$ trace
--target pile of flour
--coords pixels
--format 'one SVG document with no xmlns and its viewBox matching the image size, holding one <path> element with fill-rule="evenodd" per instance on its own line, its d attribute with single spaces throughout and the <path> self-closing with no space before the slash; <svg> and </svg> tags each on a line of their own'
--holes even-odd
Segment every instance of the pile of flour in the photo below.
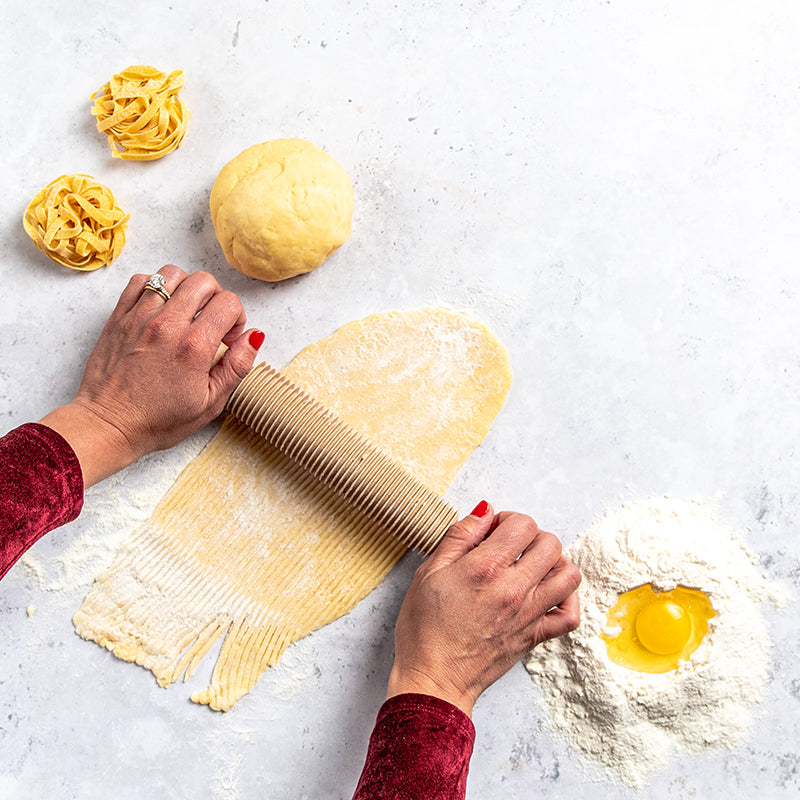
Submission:
<svg viewBox="0 0 800 800">
<path fill-rule="evenodd" d="M 638 789 L 649 774 L 663 766 L 675 749 L 698 752 L 710 747 L 733 746 L 743 741 L 750 727 L 752 706 L 760 701 L 770 666 L 770 639 L 760 608 L 764 602 L 783 605 L 791 599 L 783 586 L 769 582 L 759 569 L 757 558 L 719 523 L 713 510 L 694 502 L 655 498 L 610 510 L 567 549 L 566 554 L 580 568 L 584 578 L 580 588 L 582 623 L 573 634 L 542 644 L 529 654 L 525 665 L 544 697 L 552 726 L 594 762 L 609 768 L 626 784 Z M 694 654 L 675 671 L 663 674 L 639 673 L 611 662 L 601 636 L 608 611 L 620 594 L 648 582 L 661 591 L 672 589 L 678 584 L 706 592 L 717 614 L 710 620 L 708 633 Z"/>
</svg>

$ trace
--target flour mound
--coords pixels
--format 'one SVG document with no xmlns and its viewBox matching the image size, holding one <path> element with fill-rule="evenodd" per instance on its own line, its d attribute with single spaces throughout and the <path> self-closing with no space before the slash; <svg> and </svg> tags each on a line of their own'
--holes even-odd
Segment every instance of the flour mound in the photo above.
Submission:
<svg viewBox="0 0 800 800">
<path fill-rule="evenodd" d="M 760 701 L 770 670 L 770 638 L 760 607 L 765 601 L 779 607 L 790 599 L 782 586 L 768 581 L 759 568 L 756 556 L 717 520 L 714 510 L 700 504 L 667 498 L 653 498 L 609 510 L 565 551 L 584 575 L 580 590 L 582 623 L 573 634 L 542 644 L 528 655 L 525 665 L 546 701 L 551 725 L 594 763 L 610 769 L 622 782 L 637 789 L 678 750 L 698 753 L 712 747 L 732 747 L 744 741 L 750 728 L 753 706 Z M 700 646 L 676 671 L 660 674 L 641 673 L 610 662 L 601 636 L 608 611 L 620 594 L 648 582 L 663 592 L 679 585 L 702 590 L 709 596 L 716 613 Z"/>
</svg>

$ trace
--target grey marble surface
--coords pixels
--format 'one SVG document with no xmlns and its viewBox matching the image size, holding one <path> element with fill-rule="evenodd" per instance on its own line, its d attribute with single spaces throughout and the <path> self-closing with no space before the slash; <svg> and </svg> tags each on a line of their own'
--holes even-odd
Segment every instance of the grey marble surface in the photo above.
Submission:
<svg viewBox="0 0 800 800">
<path fill-rule="evenodd" d="M 516 379 L 507 406 L 450 491 L 465 511 L 484 495 L 500 507 L 524 510 L 569 542 L 610 504 L 664 492 L 718 503 L 721 518 L 761 556 L 766 572 L 798 593 L 800 317 L 798 291 L 800 64 L 796 46 L 800 13 L 793 2 L 424 2 L 152 2 L 21 3 L 5 2 L 0 51 L 2 114 L 0 426 L 4 432 L 70 398 L 99 329 L 130 274 L 170 262 L 210 271 L 245 302 L 250 321 L 268 332 L 264 353 L 276 365 L 349 320 L 377 311 L 441 303 L 473 313 L 493 328 L 510 350 Z M 89 492 L 81 519 L 44 539 L 0 584 L 0 798 L 348 798 L 354 787 L 391 662 L 393 622 L 417 561 L 410 555 L 351 615 L 305 639 L 228 714 L 214 713 L 187 700 L 211 674 L 210 657 L 189 684 L 160 689 L 150 674 L 73 635 L 71 619 L 101 565 L 211 433 L 207 430 L 174 451 L 149 458 Z M 305 277 L 272 286 L 244 277 L 226 265 L 214 236 L 206 202 L 218 169 L 246 146 L 283 135 L 307 138 L 327 149 L 353 176 L 356 202 L 352 239 L 321 268 Z M 647 798 L 788 798 L 800 795 L 798 619 L 796 607 L 768 614 L 774 645 L 774 670 L 748 740 L 739 748 L 690 757 L 680 753 L 644 787 Z M 630 794 L 611 779 L 588 777 L 575 751 L 545 729 L 543 709 L 519 665 L 479 700 L 468 798 L 624 798 Z M 85 276 L 50 263 L 30 244 L 19 221 L 28 201 L 43 184 L 66 172 L 86 172 L 110 186 L 131 216 L 128 245 L 113 266 Z M 192 118 L 184 146 L 158 163 L 115 162 L 89 113 L 88 96 L 113 73 L 136 62 L 184 70 Z"/>
</svg>

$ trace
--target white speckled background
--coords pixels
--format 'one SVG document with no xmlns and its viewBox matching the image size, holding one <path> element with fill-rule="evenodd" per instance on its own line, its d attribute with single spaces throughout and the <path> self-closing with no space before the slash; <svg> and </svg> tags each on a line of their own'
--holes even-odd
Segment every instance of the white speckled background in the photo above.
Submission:
<svg viewBox="0 0 800 800">
<path fill-rule="evenodd" d="M 800 300 L 797 287 L 800 220 L 800 13 L 792 0 L 657 3 L 542 0 L 535 2 L 307 2 L 238 0 L 117 3 L 6 2 L 0 34 L 3 182 L 0 198 L 1 433 L 70 399 L 98 330 L 130 275 L 172 261 L 188 269 L 205 268 L 242 296 L 251 322 L 269 332 L 264 354 L 277 365 L 347 321 L 376 311 L 442 302 L 477 315 L 495 330 L 512 352 L 516 384 L 487 441 L 458 478 L 450 497 L 466 511 L 484 495 L 498 506 L 524 510 L 569 542 L 611 503 L 658 493 L 718 500 L 721 518 L 761 555 L 766 572 L 799 595 Z M 187 686 L 159 689 L 151 674 L 75 637 L 70 620 L 97 570 L 129 528 L 147 515 L 173 476 L 210 435 L 210 430 L 173 452 L 152 457 L 88 493 L 83 518 L 42 540 L 0 584 L 0 798 L 350 798 L 391 662 L 393 622 L 417 561 L 409 556 L 354 613 L 300 643 L 230 714 L 216 714 L 187 700 L 211 674 L 210 658 Z M 220 166 L 248 145 L 282 135 L 309 138 L 338 158 L 354 180 L 356 205 L 352 239 L 316 273 L 275 286 L 243 277 L 227 266 L 215 241 L 206 202 Z M 774 675 L 748 741 L 738 750 L 675 758 L 642 792 L 647 798 L 791 798 L 800 794 L 800 674 L 795 650 L 800 626 L 796 607 L 768 614 L 775 643 Z M 468 798 L 623 798 L 629 795 L 612 781 L 591 782 L 571 748 L 547 732 L 529 679 L 520 665 L 486 693 L 475 710 L 477 735 Z M 29 242 L 19 220 L 37 189 L 64 172 L 88 172 L 110 186 L 131 216 L 128 245 L 115 265 L 92 274 L 75 274 L 46 260 Z M 192 119 L 184 146 L 158 163 L 116 162 L 95 127 L 87 97 L 113 73 L 135 62 L 185 70 Z"/>
</svg>

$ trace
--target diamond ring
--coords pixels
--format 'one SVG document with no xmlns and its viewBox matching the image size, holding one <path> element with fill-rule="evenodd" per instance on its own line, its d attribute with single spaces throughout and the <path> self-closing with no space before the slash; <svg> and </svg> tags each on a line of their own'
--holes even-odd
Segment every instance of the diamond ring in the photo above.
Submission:
<svg viewBox="0 0 800 800">
<path fill-rule="evenodd" d="M 163 298 L 165 302 L 169 300 L 171 295 L 165 288 L 166 280 L 159 272 L 151 275 L 144 288 L 157 293 Z"/>
</svg>

